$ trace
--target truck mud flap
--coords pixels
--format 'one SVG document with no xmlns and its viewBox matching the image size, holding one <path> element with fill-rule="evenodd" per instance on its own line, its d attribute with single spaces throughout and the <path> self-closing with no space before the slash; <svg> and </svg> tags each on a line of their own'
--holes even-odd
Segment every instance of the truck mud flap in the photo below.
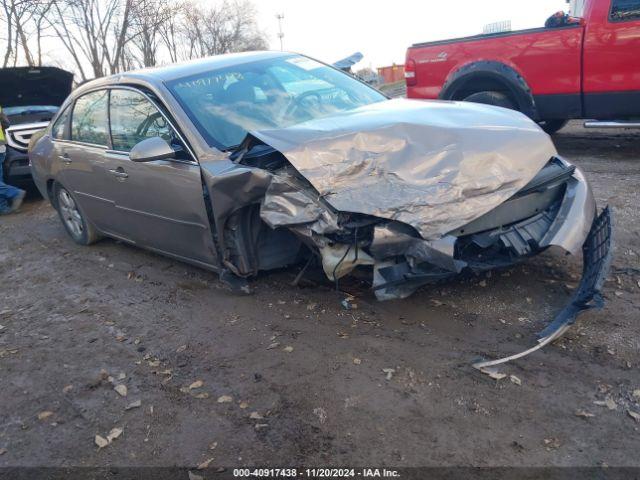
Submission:
<svg viewBox="0 0 640 480">
<path fill-rule="evenodd" d="M 511 356 L 491 361 L 482 361 L 474 363 L 473 367 L 481 370 L 523 357 L 541 348 L 562 336 L 576 320 L 580 313 L 595 308 L 601 308 L 604 303 L 601 291 L 612 261 L 613 239 L 613 220 L 610 208 L 606 207 L 594 221 L 589 234 L 583 245 L 583 271 L 581 280 L 570 301 L 553 320 L 538 335 L 538 344 L 527 350 Z"/>
</svg>

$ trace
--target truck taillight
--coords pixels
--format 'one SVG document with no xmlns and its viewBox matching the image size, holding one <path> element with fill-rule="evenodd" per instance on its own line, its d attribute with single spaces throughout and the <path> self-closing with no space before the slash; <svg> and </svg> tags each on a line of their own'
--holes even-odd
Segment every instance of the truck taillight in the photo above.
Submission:
<svg viewBox="0 0 640 480">
<path fill-rule="evenodd" d="M 405 62 L 405 78 L 407 86 L 414 86 L 417 84 L 416 71 L 416 64 L 414 60 L 410 59 Z"/>
</svg>

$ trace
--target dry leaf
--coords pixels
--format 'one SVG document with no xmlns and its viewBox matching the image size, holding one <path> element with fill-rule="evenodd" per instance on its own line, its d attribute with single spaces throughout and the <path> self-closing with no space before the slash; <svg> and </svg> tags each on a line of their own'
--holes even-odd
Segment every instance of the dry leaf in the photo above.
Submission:
<svg viewBox="0 0 640 480">
<path fill-rule="evenodd" d="M 114 389 L 120 396 L 125 397 L 127 396 L 128 390 L 126 386 L 127 385 L 121 384 L 114 386 Z"/>
<path fill-rule="evenodd" d="M 191 390 L 201 388 L 204 384 L 205 383 L 201 380 L 198 380 L 189 385 L 189 390 Z"/>
<path fill-rule="evenodd" d="M 248 408 L 249 404 L 249 403 L 245 401 L 241 401 L 239 404 L 239 408 L 244 409 Z"/>
<path fill-rule="evenodd" d="M 393 368 L 385 368 L 381 370 L 383 371 L 382 372 L 386 374 L 386 380 L 391 380 L 394 373 L 395 373 L 395 369 Z"/>
<path fill-rule="evenodd" d="M 199 399 L 204 399 L 209 398 L 210 394 L 207 392 L 203 392 L 193 395 L 194 398 Z"/>
<path fill-rule="evenodd" d="M 213 443 L 209 444 L 209 450 L 213 450 L 217 448 L 218 442 L 211 442 Z"/>
<path fill-rule="evenodd" d="M 96 435 L 94 440 L 96 445 L 101 449 L 109 445 L 110 442 L 106 439 L 103 437 L 99 435 Z"/>
<path fill-rule="evenodd" d="M 223 395 L 219 397 L 218 396 L 217 402 L 220 403 L 229 403 L 233 401 L 233 399 L 231 396 L 227 395 Z"/>
<path fill-rule="evenodd" d="M 265 418 L 262 415 L 257 412 L 252 412 L 249 417 L 251 418 L 249 419 L 254 419 L 259 420 Z"/>
<path fill-rule="evenodd" d="M 287 346 L 285 347 L 284 347 L 283 351 L 287 353 L 290 353 L 295 349 L 291 346 Z"/>
<path fill-rule="evenodd" d="M 270 344 L 267 348 L 267 350 L 273 349 L 278 347 L 279 345 L 279 343 L 278 342 L 274 342 Z"/>
<path fill-rule="evenodd" d="M 122 380 L 126 378 L 126 374 L 124 372 L 120 372 L 122 373 L 119 373 L 118 378 L 120 380 Z"/>
<path fill-rule="evenodd" d="M 197 468 L 198 470 L 202 470 L 208 468 L 209 465 L 213 460 L 215 458 L 211 457 L 198 465 Z"/>
<path fill-rule="evenodd" d="M 635 421 L 640 422 L 640 414 L 630 410 L 627 410 L 628 415 L 635 420 Z"/>
<path fill-rule="evenodd" d="M 63 393 L 68 393 L 73 389 L 73 385 L 69 384 L 62 388 Z"/>
<path fill-rule="evenodd" d="M 37 416 L 38 420 L 44 420 L 48 418 L 53 415 L 53 412 L 49 411 L 43 411 L 39 413 L 38 414 Z"/>
<path fill-rule="evenodd" d="M 187 348 L 187 344 L 179 346 L 176 350 L 176 353 L 180 353 L 185 351 Z"/>
<path fill-rule="evenodd" d="M 107 436 L 107 439 L 109 443 L 116 439 L 122 434 L 123 430 L 120 428 L 115 427 L 111 430 Z"/>
<path fill-rule="evenodd" d="M 360 365 L 362 362 L 360 358 L 353 358 L 353 363 L 356 365 Z"/>
<path fill-rule="evenodd" d="M 610 410 L 615 410 L 617 409 L 617 405 L 615 401 L 610 397 L 606 397 L 605 401 L 596 401 L 593 403 L 599 406 L 605 406 Z"/>
<path fill-rule="evenodd" d="M 7 453 L 7 450 L 5 448 L 1 448 L 0 451 L 0 456 L 5 455 L 3 454 Z"/>
<path fill-rule="evenodd" d="M 204 477 L 195 474 L 190 471 L 188 471 L 188 479 L 191 480 L 204 480 Z"/>
<path fill-rule="evenodd" d="M 640 389 L 637 389 L 633 391 L 633 397 L 640 400 Z"/>
<path fill-rule="evenodd" d="M 584 418 L 590 418 L 595 416 L 594 414 L 587 412 L 584 410 L 579 410 L 575 412 L 575 414 L 576 416 Z"/>
<path fill-rule="evenodd" d="M 522 382 L 520 378 L 514 375 L 510 375 L 510 377 L 509 377 L 511 382 L 519 386 L 522 385 Z"/>
<path fill-rule="evenodd" d="M 132 409 L 141 407 L 142 403 L 141 400 L 135 400 L 127 405 L 125 408 L 125 410 L 130 410 Z"/>
</svg>

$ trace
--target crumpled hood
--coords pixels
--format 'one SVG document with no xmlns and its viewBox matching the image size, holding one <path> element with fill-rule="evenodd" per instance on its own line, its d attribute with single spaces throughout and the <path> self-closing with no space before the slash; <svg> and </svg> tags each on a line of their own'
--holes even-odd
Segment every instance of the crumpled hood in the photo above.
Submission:
<svg viewBox="0 0 640 480">
<path fill-rule="evenodd" d="M 407 223 L 417 229 L 425 239 L 436 239 L 455 229 L 463 226 L 504 202 L 531 180 L 556 152 L 550 137 L 522 113 L 501 108 L 464 102 L 426 101 L 397 99 L 373 104 L 337 115 L 281 129 L 254 131 L 252 135 L 281 152 L 287 159 L 318 191 L 331 206 L 339 211 L 366 214 Z"/>
</svg>

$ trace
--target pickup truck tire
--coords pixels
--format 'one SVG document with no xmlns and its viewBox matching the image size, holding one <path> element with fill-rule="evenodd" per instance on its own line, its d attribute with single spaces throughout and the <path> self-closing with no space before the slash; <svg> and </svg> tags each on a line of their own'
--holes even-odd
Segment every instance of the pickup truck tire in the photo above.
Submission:
<svg viewBox="0 0 640 480">
<path fill-rule="evenodd" d="M 539 122 L 539 126 L 547 133 L 550 135 L 555 133 L 564 127 L 568 122 L 568 120 L 556 119 L 552 120 L 544 120 Z"/>
<path fill-rule="evenodd" d="M 515 103 L 506 95 L 500 92 L 492 91 L 483 91 L 475 93 L 464 98 L 464 101 L 492 105 L 497 106 L 514 110 L 517 110 Z"/>
</svg>

